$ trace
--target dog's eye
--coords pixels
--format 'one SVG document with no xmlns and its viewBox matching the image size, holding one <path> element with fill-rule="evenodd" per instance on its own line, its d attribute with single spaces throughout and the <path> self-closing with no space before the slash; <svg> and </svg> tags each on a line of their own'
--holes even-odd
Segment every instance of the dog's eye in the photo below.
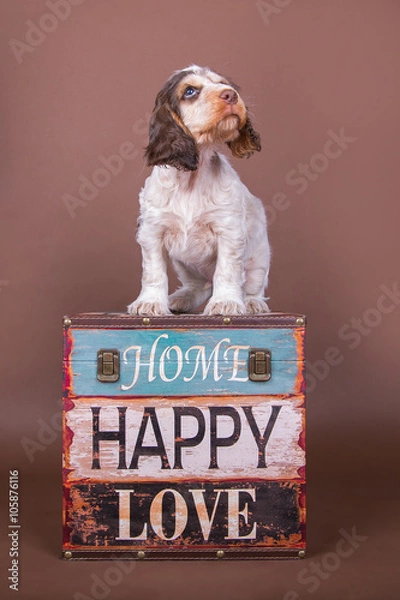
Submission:
<svg viewBox="0 0 400 600">
<path fill-rule="evenodd" d="M 184 94 L 183 95 L 183 99 L 191 99 L 197 97 L 200 91 L 192 86 L 188 86 L 185 90 Z"/>
</svg>

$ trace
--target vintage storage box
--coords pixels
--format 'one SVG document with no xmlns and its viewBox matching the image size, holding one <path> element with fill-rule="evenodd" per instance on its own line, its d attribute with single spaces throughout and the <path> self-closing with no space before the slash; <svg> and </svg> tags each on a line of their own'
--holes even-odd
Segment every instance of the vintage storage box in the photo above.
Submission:
<svg viewBox="0 0 400 600">
<path fill-rule="evenodd" d="M 211 317 L 196 315 L 144 318 L 121 314 L 89 313 L 64 318 L 63 457 L 63 556 L 68 559 L 99 558 L 178 559 L 217 558 L 222 559 L 303 557 L 305 553 L 305 451 L 304 316 L 276 313 L 253 316 Z"/>
</svg>

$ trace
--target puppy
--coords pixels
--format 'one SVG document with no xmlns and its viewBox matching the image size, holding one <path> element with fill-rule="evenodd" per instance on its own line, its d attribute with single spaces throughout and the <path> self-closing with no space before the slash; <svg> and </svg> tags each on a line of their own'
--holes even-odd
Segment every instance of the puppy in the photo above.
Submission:
<svg viewBox="0 0 400 600">
<path fill-rule="evenodd" d="M 250 193 L 224 155 L 219 152 L 219 147 L 225 143 L 235 157 L 243 158 L 261 150 L 260 137 L 253 129 L 244 103 L 235 84 L 211 70 L 194 65 L 174 73 L 157 95 L 150 123 L 149 143 L 145 154 L 148 165 L 155 166 L 139 196 L 141 210 L 137 239 L 142 249 L 142 288 L 139 296 L 128 308 L 128 313 L 153 316 L 193 311 L 207 301 L 203 315 L 230 315 L 251 314 L 270 311 L 263 296 L 267 284 L 270 260 L 270 249 L 267 235 L 265 215 L 261 201 Z M 182 286 L 168 298 L 167 260 L 169 255 Z"/>
</svg>

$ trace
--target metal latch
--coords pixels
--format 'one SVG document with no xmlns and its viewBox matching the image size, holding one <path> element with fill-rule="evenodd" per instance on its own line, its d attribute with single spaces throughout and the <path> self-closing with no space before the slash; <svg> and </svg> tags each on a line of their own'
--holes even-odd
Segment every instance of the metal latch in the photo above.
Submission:
<svg viewBox="0 0 400 600">
<path fill-rule="evenodd" d="M 271 377 L 271 352 L 267 349 L 251 348 L 249 352 L 249 361 L 248 365 L 249 369 L 249 378 L 251 381 L 262 382 L 268 381 Z"/>
<path fill-rule="evenodd" d="M 102 382 L 115 382 L 119 380 L 120 374 L 120 355 L 119 350 L 115 349 L 100 349 L 97 353 L 97 379 Z"/>
</svg>

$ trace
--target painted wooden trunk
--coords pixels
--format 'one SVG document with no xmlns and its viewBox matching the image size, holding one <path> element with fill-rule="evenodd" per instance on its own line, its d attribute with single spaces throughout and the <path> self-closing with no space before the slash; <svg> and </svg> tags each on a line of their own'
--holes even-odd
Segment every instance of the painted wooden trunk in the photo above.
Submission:
<svg viewBox="0 0 400 600">
<path fill-rule="evenodd" d="M 69 559 L 95 558 L 182 559 L 302 557 L 305 551 L 305 406 L 304 351 L 305 320 L 304 316 L 275 313 L 246 317 L 206 317 L 197 315 L 145 318 L 119 314 L 89 313 L 64 318 L 63 490 L 63 556 Z"/>
</svg>

